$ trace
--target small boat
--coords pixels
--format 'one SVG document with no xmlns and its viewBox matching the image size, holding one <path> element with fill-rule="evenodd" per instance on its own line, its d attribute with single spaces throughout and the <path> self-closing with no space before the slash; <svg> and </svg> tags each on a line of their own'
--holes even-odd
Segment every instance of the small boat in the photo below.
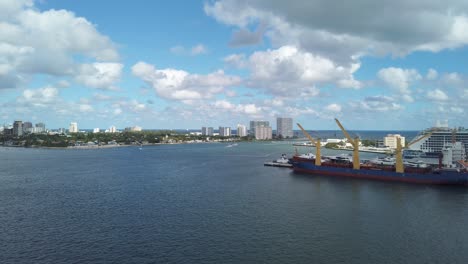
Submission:
<svg viewBox="0 0 468 264">
<path fill-rule="evenodd" d="M 290 159 L 288 159 L 286 154 L 282 154 L 281 158 L 274 160 L 270 162 L 265 162 L 264 165 L 265 166 L 285 167 L 292 167 L 292 163 L 291 163 Z"/>
</svg>

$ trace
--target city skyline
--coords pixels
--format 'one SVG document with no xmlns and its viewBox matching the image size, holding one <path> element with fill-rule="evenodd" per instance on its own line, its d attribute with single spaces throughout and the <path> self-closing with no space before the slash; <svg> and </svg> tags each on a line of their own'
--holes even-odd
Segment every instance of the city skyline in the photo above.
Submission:
<svg viewBox="0 0 468 264">
<path fill-rule="evenodd" d="M 202 125 L 235 127 L 253 120 L 265 120 L 273 124 L 277 117 L 289 116 L 309 130 L 336 130 L 334 118 L 339 118 L 349 130 L 420 130 L 434 126 L 438 120 L 448 120 L 449 127 L 468 126 L 465 116 L 468 110 L 468 61 L 460 59 L 468 56 L 468 7 L 463 1 L 419 2 L 393 1 L 391 7 L 375 4 L 369 0 L 338 7 L 326 1 L 236 1 L 232 0 L 152 2 L 137 0 L 131 2 L 81 1 L 66 1 L 0 0 L 0 123 L 13 123 L 16 119 L 35 123 L 44 122 L 51 128 L 68 127 L 70 122 L 76 122 L 83 128 L 107 128 L 113 125 L 122 128 L 139 125 L 147 129 L 196 129 Z"/>
</svg>

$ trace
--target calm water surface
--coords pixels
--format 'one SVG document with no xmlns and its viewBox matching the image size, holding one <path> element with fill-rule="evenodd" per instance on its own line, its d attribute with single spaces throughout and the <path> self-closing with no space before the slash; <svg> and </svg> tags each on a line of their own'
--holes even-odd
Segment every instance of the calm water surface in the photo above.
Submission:
<svg viewBox="0 0 468 264">
<path fill-rule="evenodd" d="M 240 143 L 235 147 L 229 148 L 224 144 L 169 145 L 139 148 L 134 147 L 93 150 L 55 150 L 0 148 L 0 263 L 450 263 L 468 263 L 468 189 L 331 178 L 294 174 L 288 169 L 264 167 L 263 162 L 294 151 L 289 143 Z"/>
</svg>

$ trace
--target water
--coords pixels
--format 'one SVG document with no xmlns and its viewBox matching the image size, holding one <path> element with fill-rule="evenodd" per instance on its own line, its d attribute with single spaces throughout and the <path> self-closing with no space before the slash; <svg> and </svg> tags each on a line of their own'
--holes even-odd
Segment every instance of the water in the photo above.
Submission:
<svg viewBox="0 0 468 264">
<path fill-rule="evenodd" d="M 279 158 L 282 153 L 293 153 L 294 147 L 284 143 L 240 143 L 235 147 L 227 148 L 225 144 L 169 145 L 139 148 L 135 147 L 93 150 L 57 150 L 0 148 L 0 263 L 468 263 L 468 189 L 333 178 L 294 174 L 288 169 L 262 166 L 264 161 Z M 325 154 L 335 154 L 330 150 L 324 150 Z"/>
</svg>

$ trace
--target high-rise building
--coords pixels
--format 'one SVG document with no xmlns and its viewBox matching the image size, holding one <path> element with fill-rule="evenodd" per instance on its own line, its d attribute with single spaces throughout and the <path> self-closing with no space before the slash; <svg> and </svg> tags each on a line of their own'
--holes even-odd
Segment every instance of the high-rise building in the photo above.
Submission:
<svg viewBox="0 0 468 264">
<path fill-rule="evenodd" d="M 397 147 L 397 138 L 400 138 L 401 140 L 401 144 L 403 148 L 405 145 L 405 138 L 398 134 L 389 134 L 385 137 L 384 138 L 384 145 L 390 147 L 388 148 L 396 149 Z"/>
<path fill-rule="evenodd" d="M 278 117 L 277 120 L 277 137 L 287 138 L 291 138 L 294 136 L 293 131 L 293 119 L 291 118 L 284 118 Z"/>
<path fill-rule="evenodd" d="M 202 135 L 211 136 L 213 135 L 213 127 L 202 127 Z"/>
<path fill-rule="evenodd" d="M 93 133 L 100 133 L 100 128 L 94 128 L 93 131 Z"/>
<path fill-rule="evenodd" d="M 239 124 L 237 126 L 237 136 L 242 137 L 248 136 L 247 135 L 247 127 L 245 125 Z"/>
<path fill-rule="evenodd" d="M 69 133 L 77 133 L 78 131 L 78 127 L 77 122 L 71 122 L 69 128 Z"/>
<path fill-rule="evenodd" d="M 269 123 L 269 121 L 250 121 L 250 125 L 249 132 L 251 135 L 255 135 L 256 134 L 255 132 L 255 128 L 259 126 L 264 126 L 266 127 L 270 126 Z"/>
<path fill-rule="evenodd" d="M 23 135 L 23 126 L 22 121 L 14 121 L 13 128 L 13 136 L 14 136 L 18 137 Z"/>
<path fill-rule="evenodd" d="M 22 126 L 23 126 L 23 133 L 31 133 L 32 131 L 32 129 L 33 127 L 31 122 L 24 122 Z"/>
<path fill-rule="evenodd" d="M 255 128 L 255 138 L 258 140 L 263 140 L 272 139 L 272 128 L 269 126 L 265 126 L 261 125 L 256 127 Z"/>
<path fill-rule="evenodd" d="M 219 127 L 219 136 L 222 136 L 226 137 L 231 136 L 231 128 L 229 127 Z"/>
<path fill-rule="evenodd" d="M 132 127 L 126 127 L 124 130 L 124 131 L 129 132 L 141 132 L 142 130 L 142 128 L 138 126 L 134 126 Z"/>
<path fill-rule="evenodd" d="M 117 131 L 115 126 L 111 126 L 108 131 L 110 133 L 116 133 Z"/>
<path fill-rule="evenodd" d="M 35 124 L 34 133 L 44 133 L 46 132 L 46 128 L 44 123 L 37 123 Z"/>
</svg>

